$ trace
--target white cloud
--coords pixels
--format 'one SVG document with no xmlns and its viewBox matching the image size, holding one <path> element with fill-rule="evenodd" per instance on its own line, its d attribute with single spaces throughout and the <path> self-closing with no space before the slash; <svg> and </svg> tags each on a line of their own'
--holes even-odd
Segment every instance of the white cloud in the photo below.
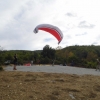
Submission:
<svg viewBox="0 0 100 100">
<path fill-rule="evenodd" d="M 79 28 L 94 28 L 95 25 L 89 23 L 85 21 L 83 21 L 79 23 Z"/>
<path fill-rule="evenodd" d="M 42 31 L 40 31 L 36 34 L 33 33 L 34 28 L 39 24 L 45 23 L 46 24 L 51 24 L 56 26 L 60 28 L 62 31 L 64 35 L 64 37 L 61 43 L 60 42 L 60 46 L 64 47 L 77 44 L 78 45 L 89 45 L 93 44 L 100 45 L 100 39 L 99 41 L 100 34 L 99 36 L 100 28 L 100 16 L 99 12 L 100 6 L 100 1 L 98 0 L 51 0 L 15 0 L 17 1 L 11 0 L 4 0 L 0 2 L 0 46 L 4 47 L 4 49 L 11 50 L 11 49 L 26 50 L 34 50 L 41 49 L 47 44 L 55 48 L 58 46 L 58 42 L 55 37 L 52 36 L 52 35 Z"/>
</svg>

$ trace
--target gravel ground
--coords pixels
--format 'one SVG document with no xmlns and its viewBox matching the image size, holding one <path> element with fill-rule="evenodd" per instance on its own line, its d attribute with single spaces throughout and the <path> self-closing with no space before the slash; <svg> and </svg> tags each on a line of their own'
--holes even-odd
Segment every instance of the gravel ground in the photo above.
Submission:
<svg viewBox="0 0 100 100">
<path fill-rule="evenodd" d="M 49 65 L 43 65 L 37 66 L 39 65 L 34 65 L 32 66 L 17 66 L 17 70 L 15 71 L 19 71 L 32 72 L 40 72 L 55 73 L 65 73 L 69 74 L 84 75 L 100 75 L 100 71 L 98 69 L 97 71 L 94 69 L 83 68 L 68 66 L 63 66 L 57 65 L 53 66 Z M 13 67 L 12 66 L 8 66 L 4 68 L 6 71 L 13 71 Z"/>
</svg>

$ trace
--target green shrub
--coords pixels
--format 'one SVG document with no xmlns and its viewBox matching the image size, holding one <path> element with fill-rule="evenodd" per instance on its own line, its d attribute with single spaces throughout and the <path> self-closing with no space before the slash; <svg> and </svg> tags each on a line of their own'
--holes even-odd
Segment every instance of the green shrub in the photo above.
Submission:
<svg viewBox="0 0 100 100">
<path fill-rule="evenodd" d="M 94 62 L 87 62 L 86 67 L 89 68 L 96 68 L 96 63 Z"/>
</svg>

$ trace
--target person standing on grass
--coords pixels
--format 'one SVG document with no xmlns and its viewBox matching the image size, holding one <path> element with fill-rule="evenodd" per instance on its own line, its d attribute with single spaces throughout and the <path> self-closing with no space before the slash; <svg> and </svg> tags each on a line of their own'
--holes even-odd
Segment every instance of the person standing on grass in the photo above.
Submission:
<svg viewBox="0 0 100 100">
<path fill-rule="evenodd" d="M 13 70 L 18 70 L 16 69 L 17 61 L 17 54 L 15 54 L 14 57 L 14 65 Z"/>
<path fill-rule="evenodd" d="M 100 62 L 98 58 L 97 61 L 96 71 L 99 69 L 100 72 Z"/>
</svg>

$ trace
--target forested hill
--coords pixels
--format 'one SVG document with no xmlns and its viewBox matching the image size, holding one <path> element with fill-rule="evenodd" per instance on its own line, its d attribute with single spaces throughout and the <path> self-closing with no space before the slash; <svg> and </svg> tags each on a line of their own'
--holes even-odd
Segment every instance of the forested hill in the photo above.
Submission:
<svg viewBox="0 0 100 100">
<path fill-rule="evenodd" d="M 67 53 L 68 52 L 68 55 L 69 53 L 73 53 L 73 55 L 77 56 L 78 57 L 86 58 L 91 56 L 93 58 L 95 56 L 95 57 L 100 58 L 100 46 L 94 46 L 93 44 L 92 46 L 77 46 L 77 45 L 76 46 L 70 46 L 62 49 L 61 52 L 65 53 L 66 52 Z M 93 57 L 92 56 L 93 56 Z"/>
<path fill-rule="evenodd" d="M 62 49 L 61 52 L 60 52 L 63 57 L 61 58 L 64 58 L 66 60 L 67 58 L 67 63 L 70 64 L 72 60 L 73 62 L 74 60 L 74 65 L 78 66 L 89 67 L 95 67 L 97 63 L 96 64 L 96 59 L 100 59 L 100 46 L 93 46 L 95 45 L 87 46 L 81 46 L 75 45 L 77 46 L 70 46 Z"/>
<path fill-rule="evenodd" d="M 83 50 L 87 51 L 91 51 L 91 50 L 95 52 L 95 51 L 99 51 L 100 50 L 100 46 L 96 46 L 92 45 L 88 46 L 81 46 L 75 45 L 77 46 L 71 46 L 63 48 L 63 50 L 68 50 L 66 49 L 73 51 L 78 50 L 82 51 Z"/>
<path fill-rule="evenodd" d="M 41 64 L 51 64 L 53 59 L 54 62 L 55 60 L 55 64 L 65 64 L 73 66 L 86 67 L 90 67 L 95 68 L 97 64 L 96 59 L 100 59 L 100 46 L 93 46 L 95 45 L 87 46 L 77 46 L 79 45 L 74 46 L 70 46 L 65 48 L 59 49 L 54 49 L 48 45 L 47 45 L 43 47 L 43 50 L 27 51 L 29 50 L 14 50 L 4 51 L 6 50 L 0 51 L 0 64 L 4 64 L 4 62 L 8 60 L 13 61 L 13 57 L 16 52 L 18 56 L 18 60 L 19 64 L 23 64 L 29 62 L 31 62 L 33 60 L 35 64 L 37 64 L 39 60 Z"/>
</svg>

